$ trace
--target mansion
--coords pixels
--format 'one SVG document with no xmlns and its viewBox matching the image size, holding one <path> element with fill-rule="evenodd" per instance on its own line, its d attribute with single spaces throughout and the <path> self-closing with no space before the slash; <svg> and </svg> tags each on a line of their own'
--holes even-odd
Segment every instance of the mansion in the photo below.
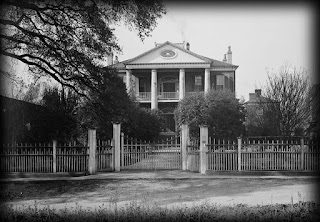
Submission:
<svg viewBox="0 0 320 222">
<path fill-rule="evenodd" d="M 185 42 L 181 43 L 172 43 L 168 41 L 164 43 L 155 43 L 155 47 L 131 59 L 120 62 L 116 60 L 110 64 L 119 71 L 119 75 L 123 77 L 128 93 L 134 94 L 142 107 L 154 109 L 159 109 L 164 113 L 166 121 L 166 133 L 172 133 L 176 131 L 174 120 L 173 112 L 179 101 L 190 94 L 197 92 L 205 93 L 211 90 L 223 90 L 228 89 L 235 93 L 235 72 L 238 66 L 232 64 L 232 54 L 230 46 L 222 61 L 215 60 L 195 53 L 190 50 L 190 44 Z"/>
</svg>

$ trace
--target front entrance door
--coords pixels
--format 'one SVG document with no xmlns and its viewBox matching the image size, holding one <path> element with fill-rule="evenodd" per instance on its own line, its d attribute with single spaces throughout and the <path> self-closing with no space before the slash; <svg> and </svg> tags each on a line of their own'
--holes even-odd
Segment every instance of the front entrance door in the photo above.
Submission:
<svg viewBox="0 0 320 222">
<path fill-rule="evenodd" d="M 172 82 L 164 82 L 163 85 L 163 92 L 176 92 L 176 83 Z"/>
</svg>

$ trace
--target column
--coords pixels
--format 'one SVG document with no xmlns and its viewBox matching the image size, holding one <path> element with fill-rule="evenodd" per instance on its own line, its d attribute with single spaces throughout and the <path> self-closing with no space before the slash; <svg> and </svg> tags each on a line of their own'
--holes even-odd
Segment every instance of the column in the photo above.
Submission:
<svg viewBox="0 0 320 222">
<path fill-rule="evenodd" d="M 185 95 L 185 71 L 184 69 L 180 69 L 179 74 L 179 100 L 183 99 Z"/>
<path fill-rule="evenodd" d="M 130 93 L 131 89 L 132 74 L 132 71 L 130 70 L 126 70 L 126 88 L 128 93 Z"/>
<path fill-rule="evenodd" d="M 139 78 L 137 77 L 135 77 L 135 91 L 136 97 L 139 97 Z"/>
<path fill-rule="evenodd" d="M 153 69 L 151 75 L 151 109 L 158 109 L 157 90 L 157 70 Z"/>
<path fill-rule="evenodd" d="M 210 91 L 210 69 L 205 69 L 205 75 L 204 88 L 204 92 L 207 93 Z"/>
</svg>

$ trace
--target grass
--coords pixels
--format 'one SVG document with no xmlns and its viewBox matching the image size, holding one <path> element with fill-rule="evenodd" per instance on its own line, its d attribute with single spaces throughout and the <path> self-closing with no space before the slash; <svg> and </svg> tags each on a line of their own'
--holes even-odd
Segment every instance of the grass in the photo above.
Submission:
<svg viewBox="0 0 320 222">
<path fill-rule="evenodd" d="M 220 205 L 204 203 L 198 206 L 186 207 L 187 206 L 177 207 L 160 207 L 148 202 L 131 202 L 125 207 L 117 207 L 117 200 L 115 199 L 108 205 L 102 206 L 94 211 L 84 210 L 79 205 L 74 209 L 55 210 L 48 207 L 40 209 L 36 206 L 23 209 L 13 209 L 13 207 L 5 205 L 1 206 L 1 221 L 61 221 L 127 221 L 182 221 L 275 221 L 319 221 L 320 217 L 319 209 L 320 205 L 313 202 L 300 202 L 296 204 L 282 204 L 258 206 L 253 207 L 241 204 L 230 206 L 220 206 Z"/>
</svg>

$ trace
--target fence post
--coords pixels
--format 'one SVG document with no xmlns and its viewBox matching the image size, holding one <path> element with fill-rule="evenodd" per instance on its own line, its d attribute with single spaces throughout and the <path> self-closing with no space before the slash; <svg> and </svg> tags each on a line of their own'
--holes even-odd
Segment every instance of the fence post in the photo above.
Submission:
<svg viewBox="0 0 320 222">
<path fill-rule="evenodd" d="M 241 152 L 242 142 L 242 138 L 240 137 L 238 137 L 238 171 L 241 171 Z"/>
<path fill-rule="evenodd" d="M 300 164 L 301 162 L 300 168 L 303 172 L 304 168 L 304 140 L 305 139 L 301 138 L 301 159 Z"/>
<path fill-rule="evenodd" d="M 120 171 L 120 155 L 121 143 L 120 145 L 121 139 L 121 124 L 119 123 L 113 123 L 113 137 L 115 145 L 114 148 L 115 149 L 114 156 L 114 167 L 115 171 Z"/>
<path fill-rule="evenodd" d="M 97 143 L 96 138 L 96 130 L 94 129 L 89 129 L 88 132 L 88 136 L 89 154 L 89 174 L 95 174 L 97 169 L 96 164 L 96 147 Z"/>
<path fill-rule="evenodd" d="M 208 135 L 208 128 L 209 127 L 201 125 L 203 126 L 200 126 L 200 172 L 201 174 L 205 174 L 206 173 L 207 165 L 207 153 Z"/>
<path fill-rule="evenodd" d="M 56 163 L 56 151 L 57 141 L 55 140 L 53 140 L 53 155 L 52 153 L 53 157 L 53 173 L 56 173 L 57 168 L 56 165 L 57 161 Z"/>
<path fill-rule="evenodd" d="M 187 170 L 188 153 L 187 149 L 189 137 L 189 128 L 187 124 L 182 124 L 181 129 L 181 148 L 182 166 L 182 170 Z"/>
</svg>

